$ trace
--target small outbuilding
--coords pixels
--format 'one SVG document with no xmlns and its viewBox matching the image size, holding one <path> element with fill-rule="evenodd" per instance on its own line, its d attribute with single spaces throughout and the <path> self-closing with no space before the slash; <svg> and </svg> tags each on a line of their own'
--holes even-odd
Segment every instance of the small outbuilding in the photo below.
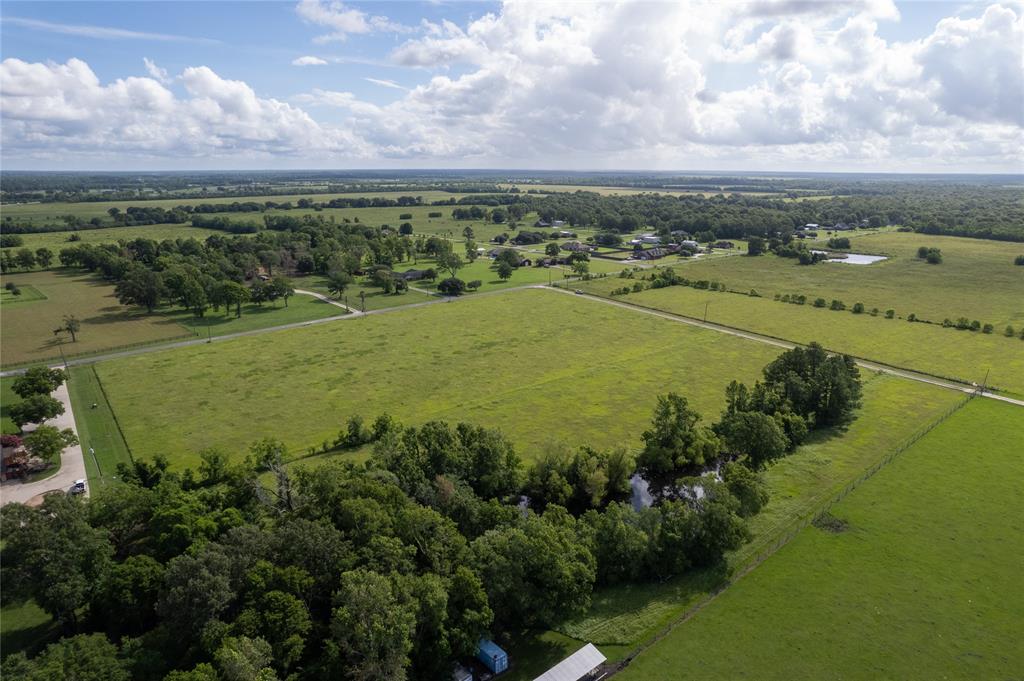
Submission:
<svg viewBox="0 0 1024 681">
<path fill-rule="evenodd" d="M 489 639 L 483 639 L 479 642 L 476 655 L 477 659 L 493 673 L 498 674 L 507 670 L 508 666 L 508 657 L 506 652 Z"/>
<path fill-rule="evenodd" d="M 606 658 L 593 644 L 589 643 L 584 646 L 535 679 L 534 681 L 578 681 L 591 678 L 595 672 L 606 659 Z"/>
</svg>

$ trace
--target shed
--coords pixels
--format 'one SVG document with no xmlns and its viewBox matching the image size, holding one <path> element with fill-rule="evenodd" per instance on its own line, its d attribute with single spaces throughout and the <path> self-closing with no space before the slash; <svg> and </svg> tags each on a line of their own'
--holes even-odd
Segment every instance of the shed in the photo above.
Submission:
<svg viewBox="0 0 1024 681">
<path fill-rule="evenodd" d="M 589 675 L 607 659 L 593 644 L 589 643 L 535 679 L 534 681 L 579 681 Z"/>
<path fill-rule="evenodd" d="M 508 656 L 499 646 L 489 639 L 482 639 L 479 643 L 476 655 L 478 660 L 486 666 L 491 671 L 496 674 L 506 671 L 508 667 Z"/>
</svg>

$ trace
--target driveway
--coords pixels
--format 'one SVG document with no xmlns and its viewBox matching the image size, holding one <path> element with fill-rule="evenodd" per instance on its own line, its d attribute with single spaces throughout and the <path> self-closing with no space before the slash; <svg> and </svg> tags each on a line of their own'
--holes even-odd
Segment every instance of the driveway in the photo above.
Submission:
<svg viewBox="0 0 1024 681">
<path fill-rule="evenodd" d="M 46 479 L 30 483 L 23 483 L 17 480 L 4 482 L 0 487 L 0 505 L 14 502 L 25 503 L 34 497 L 50 491 L 68 491 L 77 479 L 85 479 L 87 476 L 81 444 L 65 448 L 61 455 L 62 463 L 60 470 L 54 475 Z M 64 413 L 53 419 L 49 420 L 47 424 L 62 430 L 68 427 L 78 435 L 66 382 L 51 394 L 64 405 Z M 87 483 L 85 495 L 89 495 L 89 487 Z"/>
</svg>

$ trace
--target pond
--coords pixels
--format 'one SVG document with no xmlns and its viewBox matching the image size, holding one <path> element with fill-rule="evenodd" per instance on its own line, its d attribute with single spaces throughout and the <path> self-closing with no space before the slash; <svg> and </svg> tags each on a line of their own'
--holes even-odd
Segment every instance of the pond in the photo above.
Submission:
<svg viewBox="0 0 1024 681">
<path fill-rule="evenodd" d="M 844 263 L 858 265 L 866 265 L 881 261 L 886 260 L 886 256 L 871 255 L 850 253 L 851 254 L 839 253 L 830 253 L 826 251 L 811 251 L 831 256 L 825 262 Z"/>
</svg>

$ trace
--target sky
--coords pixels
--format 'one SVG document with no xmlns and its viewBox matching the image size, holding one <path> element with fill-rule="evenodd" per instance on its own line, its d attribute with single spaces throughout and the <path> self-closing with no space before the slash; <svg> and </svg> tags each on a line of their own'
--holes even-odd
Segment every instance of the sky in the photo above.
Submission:
<svg viewBox="0 0 1024 681">
<path fill-rule="evenodd" d="M 702 170 L 1024 173 L 1024 0 L 969 2 L 894 2 L 890 0 L 698 0 L 675 2 L 352 2 L 301 0 L 294 2 L 4 2 L 0 7 L 0 166 L 7 170 L 125 170 L 367 168 L 500 168 L 562 170 Z"/>
</svg>

